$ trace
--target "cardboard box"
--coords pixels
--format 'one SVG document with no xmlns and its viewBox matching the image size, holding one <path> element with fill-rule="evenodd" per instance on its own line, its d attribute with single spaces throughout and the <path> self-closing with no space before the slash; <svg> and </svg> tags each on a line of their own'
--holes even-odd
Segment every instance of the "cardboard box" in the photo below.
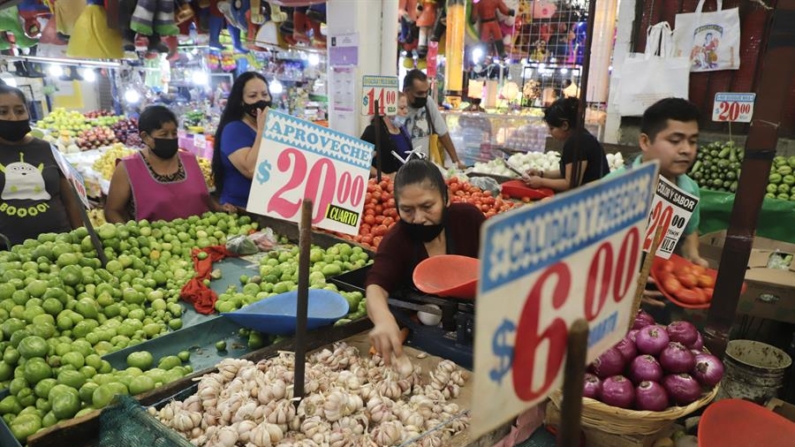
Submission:
<svg viewBox="0 0 795 447">
<path fill-rule="evenodd" d="M 738 314 L 746 315 L 790 323 L 795 323 L 795 261 L 790 265 L 788 270 L 781 270 L 767 267 L 770 257 L 779 253 L 795 255 L 795 245 L 766 238 L 755 237 L 745 276 L 747 290 L 740 298 L 737 310 Z M 716 232 L 701 236 L 700 252 L 701 256 L 708 260 L 712 267 L 718 267 L 726 237 L 726 231 Z"/>
</svg>

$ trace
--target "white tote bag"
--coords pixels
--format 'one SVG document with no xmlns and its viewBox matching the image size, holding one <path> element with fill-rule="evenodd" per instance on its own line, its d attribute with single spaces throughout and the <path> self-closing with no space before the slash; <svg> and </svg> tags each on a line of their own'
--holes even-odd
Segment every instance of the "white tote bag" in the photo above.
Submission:
<svg viewBox="0 0 795 447">
<path fill-rule="evenodd" d="M 687 57 L 673 57 L 672 32 L 667 22 L 661 22 L 648 29 L 645 53 L 630 53 L 625 60 L 621 69 L 618 96 L 618 111 L 623 116 L 642 116 L 647 108 L 662 99 L 670 97 L 688 98 L 689 92 L 689 85 L 690 63 Z"/>
<path fill-rule="evenodd" d="M 691 62 L 691 72 L 702 72 L 724 70 L 737 70 L 740 66 L 740 44 L 741 28 L 738 8 L 722 10 L 722 0 L 717 0 L 717 10 L 713 12 L 702 12 L 705 0 L 700 0 L 695 13 L 676 14 L 674 36 L 675 56 L 688 57 Z"/>
</svg>

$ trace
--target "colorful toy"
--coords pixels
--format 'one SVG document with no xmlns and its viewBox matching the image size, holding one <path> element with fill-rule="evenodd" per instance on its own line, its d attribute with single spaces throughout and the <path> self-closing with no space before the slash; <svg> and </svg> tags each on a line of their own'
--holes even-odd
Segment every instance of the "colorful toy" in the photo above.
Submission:
<svg viewBox="0 0 795 447">
<path fill-rule="evenodd" d="M 437 19 L 437 0 L 422 0 L 421 7 L 421 13 L 417 19 L 416 24 L 419 29 L 419 37 L 417 51 L 419 57 L 423 58 L 427 55 L 429 38 L 436 23 Z"/>
<path fill-rule="evenodd" d="M 503 35 L 497 19 L 497 10 L 508 16 L 515 16 L 515 10 L 509 9 L 506 5 L 503 0 L 480 0 L 480 2 L 472 5 L 471 18 L 472 23 L 480 20 L 480 25 L 479 29 L 481 42 L 488 43 L 493 43 L 497 50 L 497 54 L 501 57 L 505 57 L 505 46 L 503 40 Z"/>
<path fill-rule="evenodd" d="M 0 10 L 0 50 L 3 51 L 9 50 L 15 47 L 19 49 L 31 48 L 37 44 L 37 40 L 30 38 L 27 34 L 19 13 L 18 6 L 13 6 Z"/>
</svg>

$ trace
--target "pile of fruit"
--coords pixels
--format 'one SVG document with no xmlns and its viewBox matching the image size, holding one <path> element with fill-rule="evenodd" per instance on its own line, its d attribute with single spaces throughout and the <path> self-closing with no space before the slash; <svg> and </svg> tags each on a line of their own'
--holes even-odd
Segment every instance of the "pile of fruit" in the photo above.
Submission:
<svg viewBox="0 0 795 447">
<path fill-rule="evenodd" d="M 76 139 L 76 145 L 82 150 L 88 150 L 111 145 L 120 142 L 113 130 L 108 127 L 102 126 L 97 126 L 80 132 Z"/>
<path fill-rule="evenodd" d="M 715 279 L 707 273 L 704 267 L 687 262 L 677 265 L 672 260 L 665 260 L 660 268 L 659 279 L 659 284 L 668 294 L 673 295 L 676 299 L 685 304 L 696 305 L 706 304 L 711 302 L 714 290 Z"/>
<path fill-rule="evenodd" d="M 203 157 L 197 156 L 198 163 L 201 170 L 205 179 L 208 188 L 214 188 L 215 184 L 214 183 L 214 179 L 212 173 L 212 164 L 210 160 Z"/>
<path fill-rule="evenodd" d="M 430 371 L 424 371 L 405 356 L 393 362 L 393 367 L 386 367 L 379 356 L 363 357 L 356 348 L 340 342 L 309 357 L 306 366 L 305 395 L 296 409 L 293 399 L 294 355 L 286 352 L 255 364 L 249 361 L 226 359 L 216 366 L 219 372 L 202 376 L 196 394 L 182 401 L 170 401 L 161 409 L 150 408 L 149 412 L 165 425 L 175 430 L 196 446 L 229 446 L 242 445 L 258 447 L 287 446 L 317 447 L 322 446 L 389 446 L 404 445 L 413 447 L 450 445 L 452 437 L 468 428 L 470 418 L 454 401 L 469 380 L 469 374 L 449 360 L 438 361 Z"/>
<path fill-rule="evenodd" d="M 736 192 L 744 150 L 736 146 L 732 141 L 726 143 L 714 142 L 699 148 L 696 160 L 689 172 L 689 176 L 695 180 L 700 187 L 717 191 Z"/>
<path fill-rule="evenodd" d="M 86 117 L 79 112 L 73 110 L 71 111 L 61 108 L 56 108 L 48 115 L 37 122 L 37 127 L 46 130 L 50 130 L 51 134 L 72 137 L 76 136 L 77 132 L 88 129 L 92 126 L 87 123 Z"/>
<path fill-rule="evenodd" d="M 137 119 L 133 118 L 128 119 L 122 119 L 111 126 L 117 140 L 126 146 L 135 147 L 141 147 L 142 142 L 138 133 L 138 126 Z"/>
<path fill-rule="evenodd" d="M 136 152 L 134 149 L 130 149 L 121 144 L 114 144 L 113 146 L 102 154 L 100 158 L 95 161 L 93 165 L 93 170 L 101 174 L 101 175 L 106 181 L 111 179 L 116 166 L 116 160 L 121 159 Z"/>
<path fill-rule="evenodd" d="M 773 164 L 769 178 L 769 183 L 766 196 L 768 198 L 774 198 L 782 200 L 795 201 L 795 175 L 793 172 L 795 169 L 795 156 L 786 157 L 778 156 L 773 159 Z"/>
<path fill-rule="evenodd" d="M 676 321 L 667 326 L 657 325 L 650 315 L 642 311 L 637 316 L 631 329 L 623 340 L 599 356 L 589 368 L 585 378 L 584 397 L 595 399 L 612 406 L 629 409 L 655 411 L 663 411 L 672 406 L 685 406 L 699 399 L 719 383 L 723 375 L 724 367 L 718 358 L 704 351 L 702 336 L 690 322 Z"/>
<path fill-rule="evenodd" d="M 98 208 L 94 208 L 87 211 L 88 216 L 90 221 L 94 227 L 98 227 L 108 222 L 105 220 L 104 210 Z"/>
<path fill-rule="evenodd" d="M 243 276 L 239 279 L 243 285 L 242 292 L 238 293 L 234 285 L 229 285 L 229 290 L 219 295 L 215 307 L 219 313 L 230 312 L 260 300 L 297 289 L 298 277 L 298 246 L 287 249 L 270 251 L 261 261 L 259 275 L 251 277 Z M 309 278 L 310 288 L 321 288 L 338 292 L 337 286 L 326 282 L 327 278 L 366 266 L 369 260 L 368 255 L 359 247 L 352 247 L 347 244 L 337 244 L 326 250 L 313 246 L 310 253 L 311 271 Z M 352 313 L 358 311 L 361 294 L 355 295 L 351 294 L 347 297 Z M 220 270 L 215 270 L 213 278 L 220 279 Z"/>
<path fill-rule="evenodd" d="M 399 219 L 394 196 L 394 188 L 392 180 L 386 177 L 379 183 L 374 179 L 370 179 L 368 184 L 362 221 L 358 235 L 354 236 L 333 232 L 338 237 L 355 242 L 371 250 L 376 250 L 384 236 L 390 228 L 396 224 Z M 449 189 L 451 201 L 455 203 L 470 203 L 482 211 L 487 218 L 514 208 L 516 204 L 500 197 L 493 197 L 490 192 L 482 190 L 455 177 L 446 180 Z"/>
<path fill-rule="evenodd" d="M 257 226 L 247 217 L 208 213 L 203 216 L 169 222 L 131 222 L 124 225 L 103 224 L 96 229 L 110 262 L 102 269 L 85 227 L 63 234 L 44 234 L 0 254 L 0 352 L 0 388 L 8 388 L 11 394 L 0 402 L 0 413 L 18 439 L 23 440 L 41 428 L 106 405 L 116 393 L 134 393 L 178 379 L 191 370 L 174 363 L 148 374 L 150 380 L 137 378 L 142 375 L 140 368 L 115 371 L 101 356 L 182 327 L 180 297 L 180 289 L 193 275 L 193 265 L 190 258 L 191 249 L 225 243 L 227 235 L 247 234 Z"/>
<path fill-rule="evenodd" d="M 84 116 L 89 119 L 109 118 L 107 117 L 113 118 L 115 117 L 113 112 L 109 110 L 94 110 L 96 111 L 91 111 L 84 113 Z"/>
</svg>

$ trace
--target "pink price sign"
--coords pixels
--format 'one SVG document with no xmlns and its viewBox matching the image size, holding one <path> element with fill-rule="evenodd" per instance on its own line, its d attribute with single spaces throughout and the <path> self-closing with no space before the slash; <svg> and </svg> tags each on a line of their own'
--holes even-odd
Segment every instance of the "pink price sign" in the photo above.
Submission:
<svg viewBox="0 0 795 447">
<path fill-rule="evenodd" d="M 756 93 L 717 93 L 715 97 L 712 120 L 716 122 L 737 122 L 750 123 L 753 116 Z"/>
<path fill-rule="evenodd" d="M 312 225 L 320 228 L 354 235 L 358 233 L 373 153 L 373 145 L 339 132 L 271 110 L 266 120 L 265 129 L 250 193 L 247 209 L 255 213 L 299 223 L 302 199 L 313 200 Z"/>
</svg>

